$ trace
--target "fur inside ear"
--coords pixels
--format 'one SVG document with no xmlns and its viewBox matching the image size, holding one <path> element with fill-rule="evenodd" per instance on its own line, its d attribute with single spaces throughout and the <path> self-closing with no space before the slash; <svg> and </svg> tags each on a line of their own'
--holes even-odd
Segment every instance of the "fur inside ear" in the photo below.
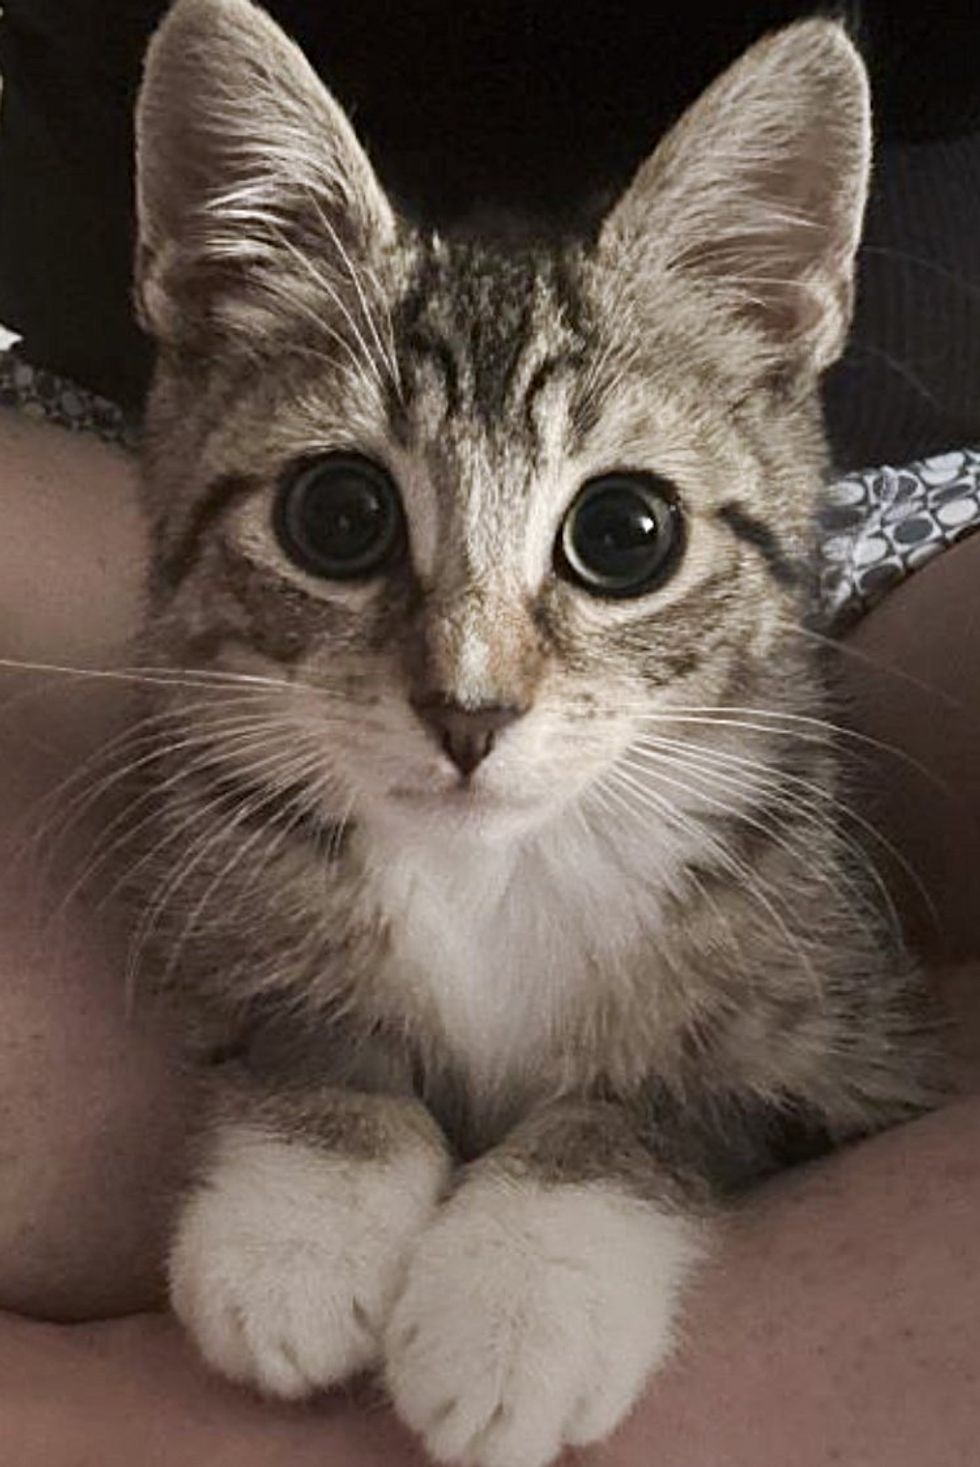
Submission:
<svg viewBox="0 0 980 1467">
<path fill-rule="evenodd" d="M 137 300 L 145 326 L 163 340 L 179 339 L 202 323 L 255 326 L 262 309 L 262 288 L 274 294 L 275 272 L 300 253 L 314 260 L 320 272 L 353 257 L 362 260 L 393 237 L 396 224 L 390 206 L 347 119 L 297 47 L 252 0 L 177 0 L 149 44 L 136 111 L 138 245 L 136 267 Z"/>
<path fill-rule="evenodd" d="M 864 65 L 842 28 L 831 21 L 815 20 L 797 23 L 757 43 L 709 88 L 665 138 L 605 221 L 599 247 L 642 283 L 643 276 L 681 275 L 762 334 L 773 368 L 813 374 L 825 369 L 842 350 L 852 307 L 854 264 L 868 188 L 871 142 L 869 90 Z"/>
</svg>

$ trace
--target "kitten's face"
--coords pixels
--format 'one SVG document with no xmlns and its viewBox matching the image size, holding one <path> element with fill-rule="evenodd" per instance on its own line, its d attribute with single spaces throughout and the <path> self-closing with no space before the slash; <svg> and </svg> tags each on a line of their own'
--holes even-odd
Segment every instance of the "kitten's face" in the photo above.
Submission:
<svg viewBox="0 0 980 1467">
<path fill-rule="evenodd" d="M 270 748 L 285 751 L 277 776 L 290 786 L 323 780 L 324 799 L 376 820 L 482 833 L 537 827 L 574 800 L 614 801 L 643 777 L 643 741 L 675 731 L 668 712 L 770 697 L 771 662 L 799 608 L 792 567 L 805 550 L 822 455 L 811 395 L 819 371 L 840 349 L 865 182 L 867 125 L 861 69 L 838 30 L 818 24 L 762 44 L 712 90 L 648 164 L 587 249 L 565 250 L 431 240 L 397 221 L 341 115 L 282 36 L 244 0 L 181 0 L 152 49 L 141 107 L 142 304 L 164 350 L 151 416 L 148 486 L 157 529 L 156 638 L 176 660 L 290 681 L 292 690 L 252 688 Z M 783 136 L 762 156 L 757 144 L 778 114 Z M 196 177 L 187 178 L 188 134 L 197 130 Z M 820 119 L 830 92 L 844 116 L 829 126 Z M 242 740 L 243 765 L 255 772 L 255 744 Z"/>
</svg>

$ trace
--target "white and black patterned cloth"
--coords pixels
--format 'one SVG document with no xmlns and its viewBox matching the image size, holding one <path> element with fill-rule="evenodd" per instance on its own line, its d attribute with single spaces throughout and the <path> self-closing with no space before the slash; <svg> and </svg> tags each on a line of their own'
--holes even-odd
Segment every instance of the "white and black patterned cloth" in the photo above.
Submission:
<svg viewBox="0 0 980 1467">
<path fill-rule="evenodd" d="M 980 449 L 966 448 L 937 455 L 899 468 L 884 466 L 850 474 L 829 486 L 820 516 L 819 565 L 819 601 L 829 622 L 839 628 L 854 620 L 912 572 L 980 526 Z"/>
<path fill-rule="evenodd" d="M 0 353 L 0 406 L 14 407 L 35 419 L 48 421 L 71 430 L 95 434 L 104 441 L 130 447 L 138 440 L 138 431 L 116 404 L 44 368 L 32 366 L 14 346 Z"/>
<path fill-rule="evenodd" d="M 980 448 L 965 448 L 935 456 L 898 468 L 883 466 L 849 474 L 828 486 L 819 519 L 818 568 L 819 613 L 821 621 L 837 631 L 849 625 L 907 575 L 980 526 Z M 138 430 L 116 405 L 42 368 L 33 367 L 13 348 L 0 354 L 0 405 L 14 406 L 30 415 L 128 447 L 136 446 Z"/>
</svg>

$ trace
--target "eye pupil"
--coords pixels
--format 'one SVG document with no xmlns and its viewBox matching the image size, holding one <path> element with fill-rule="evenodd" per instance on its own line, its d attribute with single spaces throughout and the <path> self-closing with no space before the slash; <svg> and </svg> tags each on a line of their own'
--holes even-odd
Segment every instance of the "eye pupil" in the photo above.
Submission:
<svg viewBox="0 0 980 1467">
<path fill-rule="evenodd" d="M 556 570 L 595 595 L 622 597 L 640 595 L 658 584 L 676 561 L 681 539 L 681 519 L 671 487 L 654 476 L 624 473 L 604 476 L 588 481 L 567 513 L 556 547 Z"/>
<path fill-rule="evenodd" d="M 389 476 L 380 466 L 358 456 L 336 454 L 303 466 L 286 481 L 277 500 L 274 518 L 277 535 L 286 553 L 301 567 L 314 575 L 335 579 L 363 578 L 380 570 L 399 550 L 403 541 L 403 517 L 397 492 Z"/>
<path fill-rule="evenodd" d="M 576 526 L 578 540 L 591 545 L 595 553 L 605 553 L 612 557 L 628 556 L 633 552 L 645 553 L 658 534 L 656 519 L 646 507 L 628 496 L 611 493 L 585 507 Z"/>
</svg>

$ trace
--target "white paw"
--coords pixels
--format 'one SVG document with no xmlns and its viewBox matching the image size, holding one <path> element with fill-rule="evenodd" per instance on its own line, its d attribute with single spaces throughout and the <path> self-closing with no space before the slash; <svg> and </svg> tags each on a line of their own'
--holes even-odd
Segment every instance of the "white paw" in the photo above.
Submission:
<svg viewBox="0 0 980 1467">
<path fill-rule="evenodd" d="M 422 1236 L 410 1260 L 405 1286 L 391 1314 L 385 1338 L 387 1383 L 396 1408 L 437 1460 L 486 1467 L 544 1467 L 567 1445 L 583 1445 L 606 1436 L 629 1411 L 647 1380 L 669 1351 L 679 1288 L 702 1251 L 700 1230 L 692 1221 L 656 1209 L 601 1184 L 546 1186 L 492 1175 L 465 1184 Z"/>
<path fill-rule="evenodd" d="M 402 1278 L 407 1249 L 431 1216 L 446 1180 L 447 1164 L 436 1150 L 422 1145 L 382 1160 L 342 1158 L 299 1140 L 287 1141 L 246 1125 L 227 1129 L 219 1138 L 214 1164 L 183 1210 L 170 1259 L 171 1301 L 208 1362 L 225 1375 L 281 1397 L 296 1398 L 327 1387 L 376 1363 L 383 1324 Z"/>
</svg>

